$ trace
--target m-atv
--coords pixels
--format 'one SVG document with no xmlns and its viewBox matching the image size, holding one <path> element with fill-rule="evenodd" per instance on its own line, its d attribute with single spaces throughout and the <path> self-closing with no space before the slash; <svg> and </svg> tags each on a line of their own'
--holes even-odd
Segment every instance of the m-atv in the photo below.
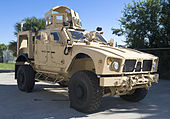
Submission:
<svg viewBox="0 0 170 119">
<path fill-rule="evenodd" d="M 30 92 L 33 90 L 36 80 L 49 82 L 58 83 L 62 86 L 68 86 L 69 98 L 71 107 L 81 112 L 85 112 L 86 113 L 95 111 L 101 104 L 102 97 L 107 96 L 119 96 L 123 99 L 132 102 L 136 102 L 142 100 L 147 94 L 152 82 L 158 82 L 158 76 L 157 72 L 158 62 L 158 57 L 132 49 L 113 47 L 113 42 L 108 43 L 104 37 L 100 27 L 98 27 L 96 31 L 87 31 L 82 28 L 78 13 L 69 8 L 62 6 L 53 7 L 48 13 L 45 14 L 46 24 L 46 29 L 38 31 L 26 31 L 18 33 L 17 50 L 18 58 L 17 56 L 15 71 L 15 77 L 17 80 L 18 87 L 21 91 Z"/>
</svg>

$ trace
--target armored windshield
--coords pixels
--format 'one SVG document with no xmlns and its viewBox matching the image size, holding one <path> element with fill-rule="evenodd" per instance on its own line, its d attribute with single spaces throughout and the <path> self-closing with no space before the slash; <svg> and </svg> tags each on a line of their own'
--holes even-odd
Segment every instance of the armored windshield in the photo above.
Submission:
<svg viewBox="0 0 170 119">
<path fill-rule="evenodd" d="M 97 33 L 96 34 L 96 38 L 98 38 L 98 40 L 102 42 L 107 43 L 107 42 L 103 37 L 101 34 Z"/>
<path fill-rule="evenodd" d="M 82 32 L 74 31 L 69 31 L 69 33 L 73 39 L 79 40 L 83 38 L 86 38 L 84 34 Z"/>
<path fill-rule="evenodd" d="M 69 31 L 69 36 L 70 34 L 72 38 L 76 40 L 80 40 L 85 39 L 89 40 L 90 39 L 86 37 L 83 33 L 84 32 L 74 31 L 70 31 L 69 29 L 68 33 Z M 95 36 L 95 38 L 91 40 L 100 41 L 98 42 L 108 43 L 106 41 L 100 33 L 96 33 Z M 93 34 L 89 33 L 89 36 Z"/>
</svg>

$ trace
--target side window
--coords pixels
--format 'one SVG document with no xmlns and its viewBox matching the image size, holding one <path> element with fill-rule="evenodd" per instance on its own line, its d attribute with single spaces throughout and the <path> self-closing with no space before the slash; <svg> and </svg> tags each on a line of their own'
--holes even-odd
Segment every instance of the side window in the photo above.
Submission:
<svg viewBox="0 0 170 119">
<path fill-rule="evenodd" d="M 50 16 L 49 19 L 49 24 L 52 24 L 52 21 Z"/>
<path fill-rule="evenodd" d="M 52 24 L 52 18 L 51 17 L 47 17 L 46 20 L 46 25 L 48 25 Z"/>
<path fill-rule="evenodd" d="M 54 38 L 54 41 L 59 41 L 60 40 L 58 32 L 51 32 L 51 36 L 52 34 Z"/>
<path fill-rule="evenodd" d="M 49 24 L 48 17 L 46 20 L 46 25 L 48 25 Z"/>
<path fill-rule="evenodd" d="M 56 16 L 57 23 L 63 23 L 63 16 Z"/>
</svg>

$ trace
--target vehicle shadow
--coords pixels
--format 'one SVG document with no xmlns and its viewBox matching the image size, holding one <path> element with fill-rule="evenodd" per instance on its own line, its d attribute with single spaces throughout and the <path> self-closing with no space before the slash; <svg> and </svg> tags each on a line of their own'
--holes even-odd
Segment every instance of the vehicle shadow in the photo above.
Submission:
<svg viewBox="0 0 170 119">
<path fill-rule="evenodd" d="M 146 119 L 169 119 L 170 117 L 170 104 L 169 99 L 170 101 L 170 95 L 169 90 L 170 92 L 170 87 L 168 86 L 170 82 L 170 80 L 160 80 L 159 84 L 154 84 L 149 91 L 147 97 L 146 95 L 145 99 L 139 102 L 134 103 L 125 101 L 119 97 L 108 97 L 104 98 L 103 102 L 99 110 L 99 112 L 101 112 L 105 111 L 106 112 L 101 114 L 106 115 L 118 114 L 125 115 L 125 118 L 128 118 L 128 115 L 137 114 L 139 114 L 139 118 Z M 132 119 L 132 117 L 129 117 L 129 119 Z"/>
<path fill-rule="evenodd" d="M 136 103 L 130 103 L 123 100 L 118 97 L 105 97 L 102 102 L 101 106 L 97 111 L 92 114 L 85 114 L 78 112 L 73 109 L 69 107 L 69 101 L 68 97 L 67 88 L 63 88 L 57 85 L 51 85 L 37 84 L 35 87 L 34 91 L 32 93 L 28 93 L 22 92 L 18 90 L 17 85 L 5 85 L 0 84 L 0 117 L 4 119 L 30 119 L 34 118 L 41 119 L 66 119 L 71 118 L 90 117 L 96 115 L 111 116 L 113 117 L 117 115 L 130 115 L 137 114 L 141 117 L 142 114 L 142 119 L 169 119 L 170 113 L 170 102 L 169 104 L 170 95 L 168 91 L 170 88 L 162 88 L 160 91 L 160 87 L 163 87 L 168 84 L 165 82 L 166 83 L 161 83 L 161 82 L 157 85 L 152 87 L 148 95 L 143 101 Z M 130 119 L 133 117 L 129 117 Z M 170 81 L 167 82 L 170 83 Z"/>
</svg>

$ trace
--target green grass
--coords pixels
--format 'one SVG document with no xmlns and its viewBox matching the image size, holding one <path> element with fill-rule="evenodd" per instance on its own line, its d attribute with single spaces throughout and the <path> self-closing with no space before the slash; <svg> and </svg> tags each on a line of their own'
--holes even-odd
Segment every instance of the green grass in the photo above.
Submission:
<svg viewBox="0 0 170 119">
<path fill-rule="evenodd" d="M 13 63 L 0 63 L 0 70 L 14 70 L 15 68 L 15 64 Z"/>
</svg>

